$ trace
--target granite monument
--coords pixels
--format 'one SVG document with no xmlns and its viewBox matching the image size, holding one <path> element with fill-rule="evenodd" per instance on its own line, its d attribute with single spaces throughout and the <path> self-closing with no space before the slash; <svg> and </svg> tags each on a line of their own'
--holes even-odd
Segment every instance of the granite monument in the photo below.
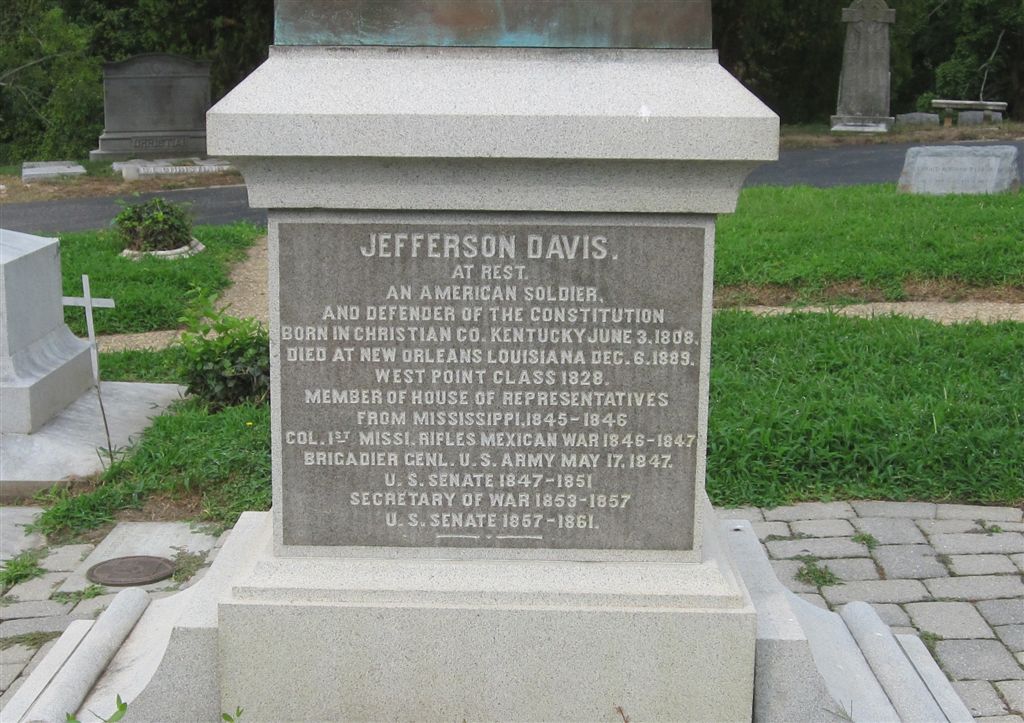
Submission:
<svg viewBox="0 0 1024 723">
<path fill-rule="evenodd" d="M 57 239 L 40 237 L 0 228 L 0 432 L 28 434 L 37 431 L 52 417 L 77 399 L 92 386 L 93 380 L 88 343 L 75 337 L 64 323 L 62 300 L 59 243 Z"/>
<path fill-rule="evenodd" d="M 596 719 L 613 717 L 616 705 L 637 718 L 745 720 L 751 715 L 755 625 L 753 605 L 721 545 L 704 490 L 715 214 L 733 211 L 742 181 L 754 167 L 777 156 L 778 118 L 721 68 L 710 45 L 710 3 L 705 0 L 641 0 L 625 3 L 480 0 L 278 3 L 276 43 L 267 62 L 207 114 L 211 152 L 231 160 L 245 176 L 252 204 L 270 209 L 273 473 L 273 541 L 219 607 L 221 705 L 240 705 L 260 719 L 347 717 L 361 719 Z"/>
<path fill-rule="evenodd" d="M 837 113 L 831 119 L 832 131 L 875 132 L 889 132 L 895 119 L 890 115 L 890 29 L 895 20 L 895 10 L 889 9 L 884 0 L 855 0 L 850 6 L 842 11 L 842 20 L 847 27 L 838 99 Z"/>
<path fill-rule="evenodd" d="M 99 148 L 90 152 L 90 159 L 115 161 L 139 158 L 178 158 L 206 154 L 205 114 L 210 106 L 210 63 L 169 54 L 151 53 L 104 64 L 104 130 L 99 139 Z"/>
</svg>

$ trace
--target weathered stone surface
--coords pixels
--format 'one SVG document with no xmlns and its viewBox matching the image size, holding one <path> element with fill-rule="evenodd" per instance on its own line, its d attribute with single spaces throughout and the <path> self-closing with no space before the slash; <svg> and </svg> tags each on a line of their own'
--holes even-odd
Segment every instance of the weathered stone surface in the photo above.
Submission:
<svg viewBox="0 0 1024 723">
<path fill-rule="evenodd" d="M 18 663 L 28 663 L 35 654 L 37 650 L 36 648 L 27 646 L 22 644 L 16 644 L 2 651 L 2 662 L 11 664 Z"/>
<path fill-rule="evenodd" d="M 790 522 L 790 527 L 794 535 L 800 535 L 812 537 L 833 537 L 852 536 L 856 531 L 847 519 L 835 519 L 833 520 L 802 520 Z"/>
<path fill-rule="evenodd" d="M 928 541 L 911 519 L 903 518 L 879 517 L 863 517 L 852 520 L 854 526 L 858 531 L 870 534 L 882 545 L 919 544 Z"/>
<path fill-rule="evenodd" d="M 23 162 L 22 167 L 22 182 L 27 184 L 39 181 L 84 175 L 86 171 L 81 165 L 70 161 L 49 161 L 45 162 Z"/>
<path fill-rule="evenodd" d="M 890 626 L 909 627 L 912 625 L 909 617 L 902 607 L 896 604 L 884 603 L 873 603 L 872 606 L 883 621 Z"/>
<path fill-rule="evenodd" d="M 47 617 L 10 620 L 0 623 L 0 638 L 17 636 L 37 632 L 62 632 L 73 621 L 72 617 L 65 615 Z"/>
<path fill-rule="evenodd" d="M 852 501 L 851 504 L 860 516 L 864 518 L 908 518 L 923 519 L 934 518 L 936 507 L 935 503 L 916 502 L 871 501 Z"/>
<path fill-rule="evenodd" d="M 67 576 L 63 573 L 47 573 L 39 577 L 17 584 L 10 589 L 7 594 L 21 602 L 48 600 L 54 590 Z"/>
<path fill-rule="evenodd" d="M 994 628 L 996 634 L 1003 643 L 1014 653 L 1024 652 L 1024 624 L 1016 624 L 1012 625 L 998 626 Z"/>
<path fill-rule="evenodd" d="M 0 365 L 3 369 L 3 383 L 0 387 L 0 432 L 24 435 L 38 431 L 47 421 L 82 395 L 93 383 L 88 343 L 75 337 L 64 323 L 59 240 L 0 229 L 0 326 Z M 5 452 L 5 465 L 0 471 L 0 479 L 21 482 L 13 473 L 10 462 Z"/>
<path fill-rule="evenodd" d="M 995 599 L 978 601 L 977 607 L 985 619 L 992 625 L 1024 624 L 1024 606 L 1023 602 L 1019 599 Z"/>
<path fill-rule="evenodd" d="M 914 522 L 925 535 L 966 533 L 978 529 L 976 522 L 972 520 L 966 519 L 936 520 L 938 519 L 917 519 Z"/>
<path fill-rule="evenodd" d="M 939 114 L 918 112 L 912 112 L 914 113 L 896 114 L 896 121 L 903 125 L 939 126 L 940 122 Z"/>
<path fill-rule="evenodd" d="M 995 634 L 975 608 L 971 604 L 964 602 L 920 602 L 906 604 L 905 609 L 913 621 L 915 627 L 922 631 L 927 631 L 947 639 L 974 638 L 993 638 Z"/>
<path fill-rule="evenodd" d="M 982 506 L 974 505 L 940 504 L 936 508 L 936 518 L 940 520 L 966 519 L 974 521 L 980 519 L 990 523 L 1003 521 L 1010 522 L 1021 522 L 1024 514 L 1021 509 L 1014 507 Z M 994 148 L 989 146 L 979 148 Z"/>
<path fill-rule="evenodd" d="M 791 533 L 787 523 L 779 521 L 772 521 L 768 522 L 752 522 L 751 525 L 759 540 L 764 541 L 769 537 L 790 537 Z"/>
<path fill-rule="evenodd" d="M 764 521 L 764 516 L 760 508 L 754 507 L 724 508 L 714 508 L 720 519 L 743 519 L 752 522 Z"/>
<path fill-rule="evenodd" d="M 836 575 L 842 581 L 876 580 L 880 577 L 876 566 L 873 560 L 869 558 L 843 558 L 839 559 L 828 559 L 827 565 Z"/>
<path fill-rule="evenodd" d="M 783 506 L 764 510 L 764 515 L 766 520 L 792 521 L 797 520 L 818 520 L 842 518 L 847 519 L 857 515 L 854 510 L 848 502 L 833 502 L 829 503 L 811 502 L 787 506 Z"/>
<path fill-rule="evenodd" d="M 998 111 L 989 112 L 987 115 L 985 111 L 970 110 L 958 111 L 957 124 L 962 126 L 981 125 L 986 123 L 1001 124 L 1003 119 L 1003 114 Z"/>
<path fill-rule="evenodd" d="M 936 643 L 935 650 L 936 656 L 946 672 L 955 680 L 1015 680 L 1024 679 L 1024 672 L 1004 646 L 996 640 L 941 640 Z"/>
<path fill-rule="evenodd" d="M 7 706 L 8 703 L 15 694 L 25 680 L 24 676 L 16 678 L 12 683 L 0 697 L 0 712 Z"/>
<path fill-rule="evenodd" d="M 960 576 L 967 575 L 1008 574 L 1017 572 L 1017 568 L 1008 556 L 1002 555 L 983 554 L 979 555 L 971 554 L 967 555 L 954 555 L 949 558 L 950 567 L 953 573 Z"/>
<path fill-rule="evenodd" d="M 771 565 L 780 582 L 785 585 L 788 589 L 796 593 L 817 593 L 817 588 L 809 583 L 798 580 L 796 576 L 799 570 L 803 567 L 804 563 L 794 560 L 772 560 Z"/>
<path fill-rule="evenodd" d="M 924 586 L 918 580 L 875 580 L 850 582 L 842 585 L 822 588 L 821 593 L 826 600 L 833 606 L 859 600 L 874 603 L 904 603 L 925 600 L 930 596 Z"/>
<path fill-rule="evenodd" d="M 0 562 L 5 562 L 27 550 L 45 546 L 45 537 L 37 532 L 27 533 L 25 527 L 35 521 L 43 509 L 38 507 L 22 507 L 2 506 L 0 510 Z"/>
<path fill-rule="evenodd" d="M 1024 595 L 1024 585 L 1021 581 L 1020 576 L 1012 575 L 1000 576 L 970 576 L 930 579 L 924 580 L 925 584 L 934 597 L 969 601 L 1002 598 L 1020 597 Z"/>
<path fill-rule="evenodd" d="M 949 574 L 945 567 L 937 558 L 933 549 L 927 545 L 893 545 L 891 546 L 879 546 L 872 551 L 872 556 L 881 566 L 887 578 L 893 579 L 900 578 L 927 578 L 944 576 Z"/>
<path fill-rule="evenodd" d="M 950 555 L 959 554 L 982 554 L 986 553 L 1005 554 L 1024 553 L 1024 534 L 1013 532 L 1002 532 L 989 534 L 938 534 L 931 536 L 930 542 L 937 553 Z"/>
<path fill-rule="evenodd" d="M 997 716 L 976 718 L 976 723 L 1024 723 L 1024 718 L 1016 715 L 1006 715 L 1004 716 Z"/>
<path fill-rule="evenodd" d="M 369 3 L 332 0 L 278 0 L 274 6 L 275 43 L 279 46 L 387 46 L 545 48 L 645 48 L 674 49 L 711 47 L 711 4 L 705 0 L 645 0 L 637 5 L 620 3 L 595 3 L 591 0 L 519 0 L 499 2 L 492 0 L 373 0 Z M 369 6 L 372 12 L 360 9 Z"/>
<path fill-rule="evenodd" d="M 766 545 L 771 556 L 777 559 L 792 558 L 807 555 L 823 559 L 847 557 L 866 557 L 868 553 L 866 546 L 846 538 L 807 538 L 805 539 L 768 541 Z"/>
<path fill-rule="evenodd" d="M 72 617 L 79 618 L 92 619 L 98 616 L 113 600 L 117 593 L 102 595 L 92 598 L 82 600 L 75 606 L 71 613 Z"/>
<path fill-rule="evenodd" d="M 23 676 L 29 676 L 45 659 L 51 650 L 55 647 L 59 640 L 58 638 L 47 642 L 38 648 L 35 654 L 26 666 L 23 672 Z"/>
<path fill-rule="evenodd" d="M 0 690 L 6 690 L 22 672 L 24 665 L 16 663 L 9 663 L 5 660 L 0 665 Z"/>
<path fill-rule="evenodd" d="M 72 607 L 72 603 L 61 603 L 50 600 L 38 600 L 15 603 L 0 607 L 0 620 L 6 620 L 63 615 L 68 613 Z"/>
<path fill-rule="evenodd" d="M 854 0 L 850 7 L 843 10 L 842 18 L 847 26 L 837 112 L 832 118 L 832 130 L 858 131 L 863 130 L 888 131 L 894 120 L 890 115 L 890 26 L 895 20 L 895 11 L 888 8 L 883 0 Z"/>
<path fill-rule="evenodd" d="M 928 146 L 908 149 L 898 188 L 900 192 L 931 195 L 966 194 L 992 194 L 1016 191 L 1020 186 L 1020 165 L 1018 149 L 1014 146 Z M 937 511 L 938 519 L 944 519 L 944 512 L 959 517 L 962 513 L 955 508 L 971 508 L 966 514 L 977 514 L 977 506 L 939 505 Z M 1008 520 L 1020 521 L 1020 510 L 1016 510 Z M 1008 508 L 988 508 L 995 511 Z"/>
<path fill-rule="evenodd" d="M 1024 571 L 1024 554 L 1015 554 L 1010 556 L 1011 559 L 1023 573 Z"/>
<path fill-rule="evenodd" d="M 955 689 L 974 716 L 995 716 L 1008 712 L 1006 707 L 990 682 L 986 681 L 952 681 Z"/>
<path fill-rule="evenodd" d="M 827 603 L 821 595 L 813 593 L 797 593 L 797 596 L 806 601 L 822 609 L 828 610 L 829 608 Z"/>
<path fill-rule="evenodd" d="M 683 446 L 688 432 L 700 428 L 702 378 L 707 374 L 701 328 L 710 311 L 710 289 L 705 293 L 705 250 L 709 241 L 704 225 L 660 226 L 655 219 L 593 226 L 566 217 L 536 222 L 520 217 L 487 223 L 450 216 L 432 223 L 386 222 L 280 223 L 280 306 L 280 422 L 286 438 L 319 428 L 324 449 L 312 452 L 307 444 L 282 443 L 280 453 L 284 479 L 279 503 L 283 546 L 348 546 L 539 551 L 602 551 L 692 552 L 695 547 L 699 458 L 692 434 L 686 454 L 676 450 L 671 465 L 643 464 L 623 476 L 616 465 L 630 463 L 593 453 L 589 462 L 591 493 L 567 495 L 581 509 L 567 514 L 562 494 L 491 489 L 419 492 L 416 475 L 426 483 L 425 465 L 460 479 L 471 466 L 501 465 L 503 474 L 530 472 L 525 447 L 543 444 L 550 458 L 543 484 L 557 491 L 554 461 L 579 453 L 579 443 L 565 440 L 583 434 L 600 444 L 584 410 L 564 414 L 563 432 L 499 432 L 529 426 L 528 417 L 552 403 L 531 393 L 516 394 L 503 380 L 541 378 L 560 389 L 573 388 L 558 354 L 576 354 L 580 360 L 615 352 L 597 333 L 643 334 L 643 323 L 679 330 L 676 363 L 655 373 L 643 354 L 631 364 L 600 363 L 596 368 L 608 389 L 645 389 L 668 400 L 663 406 L 623 406 L 624 424 L 653 440 L 657 432 L 673 432 Z M 406 451 L 393 451 L 394 441 L 378 437 L 378 412 L 366 413 L 361 405 L 310 403 L 308 389 L 382 389 L 381 375 L 395 362 L 368 356 L 381 349 L 378 341 L 349 339 L 353 362 L 339 366 L 335 346 L 317 345 L 322 364 L 296 357 L 309 347 L 291 336 L 312 327 L 326 344 L 329 328 L 324 312 L 341 300 L 368 319 L 399 285 L 451 296 L 449 284 L 462 267 L 453 254 L 442 254 L 441 237 L 456 238 L 490 259 L 514 259 L 525 276 L 500 287 L 508 301 L 476 316 L 465 295 L 431 308 L 476 334 L 475 356 L 433 356 L 402 384 L 402 394 L 389 382 L 382 388 L 393 396 L 378 402 Z M 588 313 L 577 320 L 577 349 L 551 349 L 546 334 L 523 305 L 536 288 L 530 278 L 592 291 L 569 304 Z M 587 252 L 588 259 L 544 256 L 544 240 L 567 234 L 608 248 Z M 453 404 L 429 400 L 434 390 L 460 387 L 462 419 L 457 425 L 423 408 Z M 410 335 L 389 343 L 400 358 L 410 359 L 425 348 Z M 634 315 L 608 316 L 609 308 L 638 309 L 644 304 L 657 304 L 646 322 Z M 353 440 L 344 445 L 329 440 L 330 429 L 352 430 Z M 537 338 L 511 338 L 512 330 L 537 331 Z M 382 461 L 361 464 L 348 461 L 353 454 Z M 418 497 L 443 499 L 427 510 Z M 382 473 L 402 481 L 393 492 Z M 549 297 L 548 311 L 561 311 Z M 523 513 L 524 493 L 532 510 Z M 395 329 L 414 329 L 407 320 Z M 392 495 L 398 501 L 376 503 Z"/>
<path fill-rule="evenodd" d="M 1024 681 L 1014 680 L 995 682 L 995 686 L 1006 700 L 1010 708 L 1015 711 L 1024 712 Z"/>
<path fill-rule="evenodd" d="M 142 555 L 173 559 L 180 549 L 196 554 L 206 553 L 214 544 L 217 538 L 193 528 L 186 522 L 123 522 L 118 524 L 90 554 L 66 578 L 59 588 L 61 592 L 74 592 L 84 590 L 92 584 L 86 577 L 86 572 L 96 564 L 119 557 Z M 145 589 L 163 589 L 174 584 L 169 579 L 146 585 Z"/>
<path fill-rule="evenodd" d="M 40 566 L 47 570 L 57 572 L 66 572 L 74 570 L 95 547 L 90 544 L 79 544 L 75 545 L 67 545 L 51 548 L 45 558 L 40 561 Z"/>
<path fill-rule="evenodd" d="M 133 158 L 183 157 L 206 154 L 205 113 L 210 106 L 209 63 L 167 54 L 152 53 L 104 64 L 104 130 L 99 139 L 99 148 L 90 153 L 91 160 L 115 160 Z"/>
</svg>

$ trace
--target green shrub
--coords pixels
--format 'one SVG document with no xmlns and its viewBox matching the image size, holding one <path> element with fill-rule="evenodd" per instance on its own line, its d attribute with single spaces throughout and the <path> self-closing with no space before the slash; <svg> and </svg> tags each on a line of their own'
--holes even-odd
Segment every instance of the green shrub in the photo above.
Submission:
<svg viewBox="0 0 1024 723">
<path fill-rule="evenodd" d="M 216 406 L 229 406 L 247 402 L 261 402 L 269 397 L 270 360 L 269 355 L 269 335 L 265 327 L 255 319 L 234 317 L 213 307 L 213 296 L 204 296 L 197 290 L 191 293 L 197 297 L 196 312 L 180 319 L 188 326 L 181 338 L 182 358 L 181 373 L 189 392 Z"/>
<path fill-rule="evenodd" d="M 137 251 L 153 251 L 177 249 L 189 245 L 192 239 L 192 222 L 184 208 L 168 202 L 161 198 L 154 198 L 144 203 L 126 206 L 114 219 L 114 226 L 125 248 Z"/>
</svg>

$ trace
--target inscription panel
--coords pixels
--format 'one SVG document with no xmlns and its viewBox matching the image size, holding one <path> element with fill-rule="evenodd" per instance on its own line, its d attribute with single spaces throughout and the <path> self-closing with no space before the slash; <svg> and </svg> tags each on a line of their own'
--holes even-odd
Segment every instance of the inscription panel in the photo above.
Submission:
<svg viewBox="0 0 1024 723">
<path fill-rule="evenodd" d="M 280 224 L 280 320 L 274 339 L 280 372 L 283 542 L 288 545 L 653 550 L 692 550 L 702 343 L 704 232 L 701 228 L 516 224 L 308 224 Z"/>
</svg>

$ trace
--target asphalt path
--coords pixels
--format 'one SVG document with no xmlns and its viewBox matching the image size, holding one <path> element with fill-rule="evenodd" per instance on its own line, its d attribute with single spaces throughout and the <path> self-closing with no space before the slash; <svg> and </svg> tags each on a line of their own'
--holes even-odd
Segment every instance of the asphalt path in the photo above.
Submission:
<svg viewBox="0 0 1024 723">
<path fill-rule="evenodd" d="M 880 144 L 872 145 L 783 151 L 778 162 L 758 167 L 747 180 L 746 186 L 765 185 L 831 187 L 838 186 L 896 182 L 899 178 L 907 149 L 916 144 Z M 0 205 L 0 227 L 38 234 L 106 228 L 120 209 L 118 200 L 138 200 L 133 196 L 118 198 L 88 198 Z M 240 185 L 169 191 L 140 195 L 140 200 L 159 195 L 176 202 L 188 202 L 196 224 L 222 224 L 244 219 L 259 224 L 266 224 L 266 210 L 249 208 L 245 186 Z M 1003 141 L 988 143 L 971 143 L 962 145 L 1016 145 L 1024 157 L 1024 141 Z"/>
</svg>

